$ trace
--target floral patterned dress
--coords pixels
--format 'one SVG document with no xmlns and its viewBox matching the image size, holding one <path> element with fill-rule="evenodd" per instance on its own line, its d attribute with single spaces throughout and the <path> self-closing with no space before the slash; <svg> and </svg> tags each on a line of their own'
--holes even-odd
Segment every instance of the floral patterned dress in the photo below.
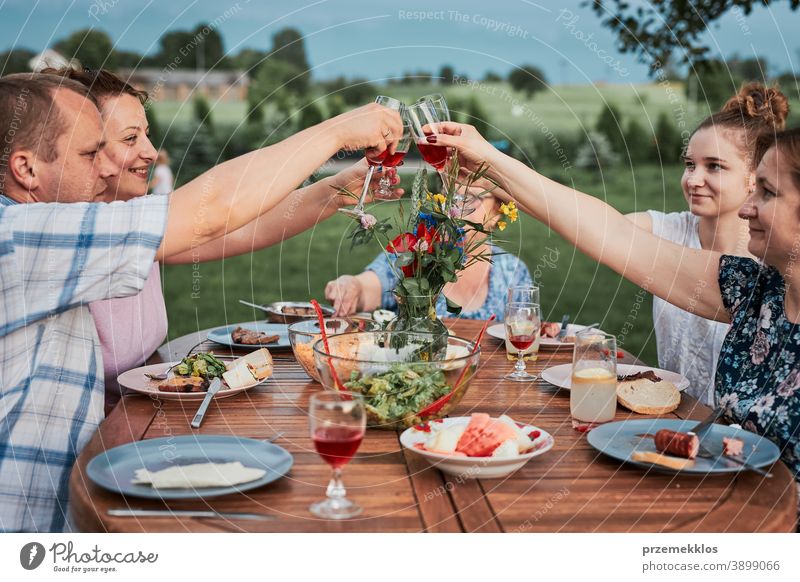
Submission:
<svg viewBox="0 0 800 582">
<path fill-rule="evenodd" d="M 775 442 L 781 450 L 781 457 L 796 479 L 800 479 L 800 324 L 793 323 L 786 318 L 784 311 L 785 282 L 777 270 L 747 258 L 725 255 L 720 260 L 719 281 L 723 303 L 730 316 L 731 328 L 723 344 L 716 375 L 716 401 L 724 408 L 726 419 Z"/>
</svg>

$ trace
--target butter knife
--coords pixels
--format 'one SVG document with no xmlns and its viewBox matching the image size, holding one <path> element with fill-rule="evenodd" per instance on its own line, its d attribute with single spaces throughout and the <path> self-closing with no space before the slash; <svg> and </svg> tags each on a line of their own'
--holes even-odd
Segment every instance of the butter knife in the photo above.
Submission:
<svg viewBox="0 0 800 582">
<path fill-rule="evenodd" d="M 152 510 L 128 508 L 120 508 L 118 509 L 108 509 L 107 514 L 113 517 L 189 517 L 210 518 L 233 519 L 256 520 L 273 520 L 277 519 L 274 515 L 255 513 L 221 512 L 202 510 Z"/>
<path fill-rule="evenodd" d="M 214 396 L 220 389 L 222 384 L 220 378 L 214 378 L 198 410 L 191 423 L 191 428 L 199 428 L 210 403 Z"/>
<path fill-rule="evenodd" d="M 567 334 L 568 329 L 568 325 L 570 317 L 568 314 L 564 314 L 561 321 L 561 327 L 556 337 L 557 341 L 563 341 Z"/>
</svg>

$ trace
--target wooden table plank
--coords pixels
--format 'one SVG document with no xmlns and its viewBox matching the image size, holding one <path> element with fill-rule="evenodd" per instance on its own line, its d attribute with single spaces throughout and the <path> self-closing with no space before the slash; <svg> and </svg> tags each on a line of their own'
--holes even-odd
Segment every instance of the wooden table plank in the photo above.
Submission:
<svg viewBox="0 0 800 582">
<path fill-rule="evenodd" d="M 349 494 L 366 509 L 362 518 L 340 522 L 316 520 L 308 511 L 308 504 L 323 497 L 330 471 L 315 452 L 309 436 L 306 413 L 310 396 L 321 388 L 310 381 L 289 352 L 273 352 L 276 365 L 274 379 L 237 397 L 214 401 L 199 432 L 188 427 L 198 403 L 163 402 L 139 396 L 123 398 L 81 455 L 71 476 L 72 510 L 78 526 L 85 531 L 275 531 L 495 532 L 620 531 L 794 531 L 796 494 L 793 478 L 783 463 L 776 463 L 771 481 L 750 473 L 702 478 L 646 472 L 605 457 L 588 445 L 585 435 L 572 430 L 569 415 L 569 393 L 541 381 L 519 384 L 501 379 L 514 364 L 506 359 L 503 343 L 487 336 L 483 341 L 479 371 L 453 417 L 483 411 L 495 416 L 506 413 L 516 420 L 540 426 L 555 436 L 555 448 L 505 479 L 475 480 L 446 476 L 400 446 L 397 432 L 370 430 L 357 455 L 344 474 Z M 104 512 L 110 506 L 126 506 L 125 498 L 99 489 L 85 479 L 85 464 L 98 452 L 125 442 L 184 434 L 229 434 L 261 439 L 284 432 L 278 443 L 293 454 L 296 462 L 288 477 L 251 492 L 208 500 L 168 503 L 171 508 L 211 508 L 222 511 L 267 512 L 278 518 L 270 522 L 230 521 L 215 519 L 110 519 Z M 150 361 L 175 361 L 206 336 L 204 331 L 165 344 Z M 528 366 L 535 371 L 572 361 L 571 349 L 541 352 L 538 361 Z M 709 410 L 686 395 L 671 418 L 702 418 Z M 482 321 L 447 322 L 456 334 L 468 338 L 476 336 Z M 206 342 L 196 349 L 226 353 L 230 350 Z M 131 499 L 134 507 L 167 507 L 163 504 Z M 639 417 L 620 408 L 616 419 Z M 628 354 L 623 362 L 637 362 Z"/>
</svg>

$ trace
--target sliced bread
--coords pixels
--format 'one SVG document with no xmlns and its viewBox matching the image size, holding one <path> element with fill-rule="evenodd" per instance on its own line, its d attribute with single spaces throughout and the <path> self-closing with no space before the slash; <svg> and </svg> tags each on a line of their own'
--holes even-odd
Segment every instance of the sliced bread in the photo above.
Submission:
<svg viewBox="0 0 800 582">
<path fill-rule="evenodd" d="M 666 381 L 654 382 L 644 379 L 620 382 L 617 387 L 617 395 L 619 403 L 636 413 L 652 415 L 666 414 L 676 409 L 680 403 L 680 393 L 673 383 Z"/>
</svg>

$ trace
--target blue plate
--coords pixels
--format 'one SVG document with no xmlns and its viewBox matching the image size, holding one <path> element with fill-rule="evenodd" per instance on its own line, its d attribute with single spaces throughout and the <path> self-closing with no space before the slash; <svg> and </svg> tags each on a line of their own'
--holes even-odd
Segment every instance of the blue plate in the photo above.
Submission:
<svg viewBox="0 0 800 582">
<path fill-rule="evenodd" d="M 246 323 L 236 324 L 223 327 L 217 328 L 209 332 L 207 338 L 217 343 L 229 346 L 249 349 L 254 350 L 264 346 L 270 349 L 290 349 L 291 346 L 288 335 L 288 325 L 262 322 L 248 322 Z M 279 335 L 280 337 L 277 343 L 260 345 L 240 344 L 234 343 L 231 337 L 231 332 L 235 329 L 240 326 L 246 329 L 266 333 L 270 335 Z"/>
<path fill-rule="evenodd" d="M 97 485 L 113 492 L 124 495 L 156 499 L 183 499 L 219 496 L 253 489 L 271 482 L 288 473 L 293 463 L 293 456 L 281 447 L 271 443 L 252 439 L 228 436 L 194 435 L 152 439 L 126 444 L 109 450 L 94 457 L 87 466 L 87 475 Z M 265 469 L 267 473 L 260 479 L 234 486 L 184 489 L 155 489 L 148 485 L 133 484 L 136 470 L 144 468 L 155 471 L 178 465 L 212 462 L 229 462 L 240 461 L 245 467 Z"/>
<path fill-rule="evenodd" d="M 635 436 L 641 434 L 653 434 L 662 429 L 685 432 L 696 425 L 698 421 L 671 419 L 637 419 L 604 424 L 590 431 L 587 438 L 589 444 L 599 451 L 613 458 L 645 468 L 674 473 L 709 474 L 738 472 L 744 470 L 741 465 L 721 457 L 710 459 L 697 458 L 692 466 L 676 471 L 660 465 L 634 461 L 630 458 L 634 451 L 656 451 L 653 438 Z M 712 451 L 721 447 L 723 437 L 735 437 L 741 439 L 744 443 L 742 460 L 756 467 L 761 467 L 773 464 L 780 456 L 780 450 L 773 442 L 743 429 L 724 425 L 714 424 L 703 436 L 703 440 Z"/>
</svg>

